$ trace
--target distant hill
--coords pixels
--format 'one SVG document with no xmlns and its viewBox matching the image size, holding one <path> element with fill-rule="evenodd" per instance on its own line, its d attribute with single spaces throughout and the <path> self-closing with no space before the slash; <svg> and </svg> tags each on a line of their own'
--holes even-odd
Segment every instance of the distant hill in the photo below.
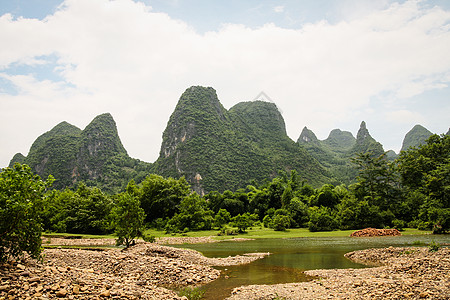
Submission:
<svg viewBox="0 0 450 300">
<path fill-rule="evenodd" d="M 425 143 L 425 142 L 433 133 L 428 130 L 424 127 L 420 125 L 415 125 L 405 136 L 402 146 L 401 151 L 403 151 L 407 150 L 411 147 L 416 147 L 420 145 Z"/>
<path fill-rule="evenodd" d="M 58 189 L 73 186 L 82 181 L 91 186 L 97 186 L 106 191 L 115 192 L 125 187 L 129 180 L 134 179 L 139 181 L 149 172 L 151 165 L 129 157 L 119 138 L 115 122 L 110 114 L 106 113 L 98 116 L 83 130 L 66 122 L 62 122 L 49 131 L 38 137 L 31 147 L 29 153 L 26 157 L 19 153 L 15 155 L 11 161 L 10 166 L 17 162 L 28 164 L 36 174 L 46 178 L 50 174 L 55 177 L 54 187 Z"/>
<path fill-rule="evenodd" d="M 287 136 L 283 117 L 274 103 L 261 101 L 245 102 L 239 103 L 227 111 L 218 100 L 215 89 L 197 86 L 189 88 L 184 92 L 171 116 L 164 132 L 160 155 L 154 165 L 154 172 L 162 175 L 175 177 L 184 176 L 193 185 L 193 189 L 201 194 L 213 190 L 223 191 L 227 189 L 233 190 L 244 187 L 253 180 L 260 181 L 274 177 L 281 171 L 297 170 L 302 178 L 314 185 L 320 185 L 330 180 L 327 173 L 314 158 Z"/>
<path fill-rule="evenodd" d="M 305 127 L 297 141 L 301 145 L 327 170 L 331 173 L 335 180 L 333 183 L 336 184 L 342 183 L 349 184 L 355 181 L 357 174 L 355 167 L 351 162 L 350 158 L 354 156 L 358 153 L 363 153 L 370 152 L 377 156 L 384 153 L 383 146 L 371 137 L 364 121 L 360 125 L 356 139 L 350 132 L 337 129 L 331 131 L 327 139 L 322 141 L 317 139 L 314 133 Z"/>
<path fill-rule="evenodd" d="M 249 184 L 262 182 L 277 176 L 279 172 L 289 172 L 295 169 L 303 180 L 316 187 L 326 183 L 338 184 L 343 183 L 349 184 L 355 181 L 357 172 L 350 159 L 360 152 L 370 152 L 374 155 L 381 155 L 384 151 L 382 145 L 371 136 L 363 120 L 355 138 L 350 132 L 333 129 L 325 140 L 319 140 L 311 130 L 304 127 L 296 143 L 287 136 L 284 119 L 276 105 L 271 102 L 258 100 L 238 103 L 227 111 L 221 104 L 214 89 L 210 87 L 193 86 L 187 89 L 181 96 L 175 109 L 170 117 L 163 135 L 160 154 L 156 162 L 152 164 L 129 157 L 118 135 L 116 124 L 109 112 L 98 116 L 83 130 L 66 122 L 61 122 L 49 131 L 38 137 L 32 145 L 27 156 L 17 153 L 10 162 L 10 167 L 16 162 L 29 164 L 34 172 L 44 178 L 51 174 L 55 177 L 54 187 L 58 189 L 75 186 L 82 181 L 91 186 L 96 186 L 113 193 L 123 190 L 132 178 L 138 183 L 150 173 L 178 178 L 184 175 L 195 191 L 202 194 L 215 190 L 220 191 L 244 188 Z M 420 125 L 416 125 L 404 138 L 402 150 L 422 144 L 432 133 Z M 394 151 L 387 151 L 388 159 L 393 160 L 398 156 Z"/>
</svg>

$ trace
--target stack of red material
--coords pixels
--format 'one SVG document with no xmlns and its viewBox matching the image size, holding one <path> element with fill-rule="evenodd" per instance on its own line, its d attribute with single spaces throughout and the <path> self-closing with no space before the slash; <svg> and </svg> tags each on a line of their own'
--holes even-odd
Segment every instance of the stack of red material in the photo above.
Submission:
<svg viewBox="0 0 450 300">
<path fill-rule="evenodd" d="M 360 230 L 354 232 L 349 236 L 354 237 L 365 237 L 384 236 L 399 236 L 402 234 L 396 229 L 381 229 L 371 228 L 368 228 Z"/>
</svg>

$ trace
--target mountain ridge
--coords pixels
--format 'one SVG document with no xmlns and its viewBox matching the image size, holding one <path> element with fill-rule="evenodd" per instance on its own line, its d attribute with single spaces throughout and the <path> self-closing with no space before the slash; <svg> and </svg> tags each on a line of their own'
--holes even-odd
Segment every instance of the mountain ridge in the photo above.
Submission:
<svg viewBox="0 0 450 300">
<path fill-rule="evenodd" d="M 237 103 L 228 110 L 224 108 L 212 87 L 193 86 L 187 89 L 181 96 L 165 127 L 158 159 L 152 164 L 129 157 L 119 137 L 116 124 L 111 114 L 107 113 L 96 116 L 83 130 L 64 121 L 38 137 L 32 144 L 27 156 L 18 153 L 11 159 L 10 166 L 15 162 L 25 163 L 30 165 L 35 173 L 43 177 L 52 174 L 56 179 L 54 186 L 60 188 L 74 186 L 82 181 L 109 191 L 116 191 L 124 188 L 131 178 L 138 182 L 150 173 L 177 178 L 183 175 L 200 195 L 210 191 L 242 188 L 256 180 L 260 182 L 277 176 L 279 171 L 286 172 L 296 170 L 304 180 L 316 186 L 326 183 L 338 184 L 343 183 L 349 184 L 353 182 L 357 174 L 350 162 L 350 158 L 357 153 L 371 151 L 375 156 L 384 153 L 383 146 L 371 136 L 363 120 L 355 138 L 351 132 L 333 129 L 325 140 L 319 140 L 312 130 L 305 126 L 296 142 L 287 136 L 284 118 L 274 103 L 260 100 Z M 429 132 L 423 127 L 417 124 L 404 138 L 417 136 L 414 132 Z M 393 160 L 397 154 L 389 150 L 388 157 Z M 412 138 L 412 140 L 423 142 L 423 138 Z"/>
</svg>

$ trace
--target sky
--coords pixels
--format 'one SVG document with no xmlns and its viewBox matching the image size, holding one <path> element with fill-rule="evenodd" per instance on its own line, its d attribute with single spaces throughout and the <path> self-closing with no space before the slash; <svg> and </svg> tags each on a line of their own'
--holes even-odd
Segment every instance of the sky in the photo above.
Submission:
<svg viewBox="0 0 450 300">
<path fill-rule="evenodd" d="M 320 140 L 326 139 L 331 130 L 337 128 L 351 132 L 356 136 L 361 121 L 365 121 L 372 136 L 388 150 L 399 151 L 405 134 L 418 123 L 434 133 L 446 133 L 450 126 L 450 0 L 401 1 L 381 0 L 154 0 L 0 0 L 0 152 L 0 167 L 7 166 L 15 153 L 27 154 L 36 138 L 64 120 L 83 130 L 95 116 L 107 112 L 111 113 L 117 124 L 119 135 L 130 157 L 153 163 L 158 157 L 164 129 L 182 93 L 192 85 L 211 86 L 216 90 L 220 101 L 227 110 L 241 101 L 252 101 L 262 91 L 272 99 L 283 114 L 288 135 L 296 142 L 304 126 L 312 130 Z"/>
</svg>

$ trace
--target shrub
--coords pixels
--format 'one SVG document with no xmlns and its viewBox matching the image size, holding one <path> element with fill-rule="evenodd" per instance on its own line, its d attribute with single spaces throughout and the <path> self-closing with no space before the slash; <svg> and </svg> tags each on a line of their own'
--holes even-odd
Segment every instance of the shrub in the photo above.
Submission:
<svg viewBox="0 0 450 300">
<path fill-rule="evenodd" d="M 206 291 L 199 289 L 201 288 L 195 288 L 187 287 L 185 288 L 184 288 L 178 292 L 178 296 L 183 297 L 183 296 L 190 300 L 200 300 L 205 292 Z"/>
<path fill-rule="evenodd" d="M 434 252 L 438 251 L 441 247 L 441 245 L 433 241 L 432 241 L 429 246 L 429 250 L 430 252 Z"/>
<path fill-rule="evenodd" d="M 39 215 L 42 210 L 44 197 L 46 188 L 52 184 L 53 180 L 51 176 L 44 183 L 39 176 L 33 174 L 29 166 L 16 163 L 12 168 L 4 168 L 0 174 L 0 261 L 6 261 L 9 257 L 16 258 L 20 257 L 25 250 L 32 258 L 39 259 L 42 251 L 41 244 L 41 238 L 42 228 Z"/>
<path fill-rule="evenodd" d="M 276 215 L 273 220 L 272 222 L 274 230 L 277 231 L 284 231 L 288 228 L 290 227 L 290 220 L 288 216 L 284 215 Z"/>
</svg>

